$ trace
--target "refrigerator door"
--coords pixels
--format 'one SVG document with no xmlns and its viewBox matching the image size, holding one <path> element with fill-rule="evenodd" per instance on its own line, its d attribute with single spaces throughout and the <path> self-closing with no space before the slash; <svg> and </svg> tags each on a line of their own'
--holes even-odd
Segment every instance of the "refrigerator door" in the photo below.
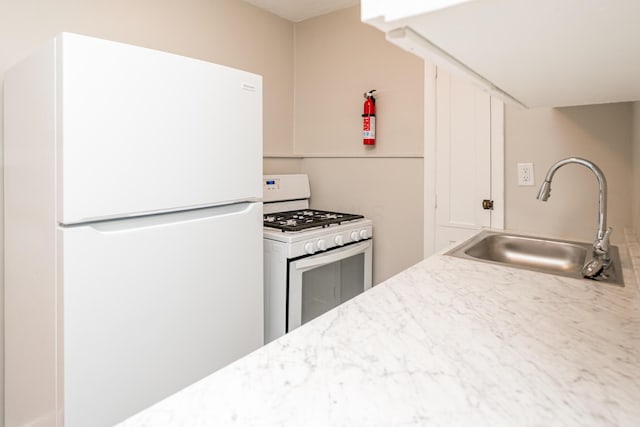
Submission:
<svg viewBox="0 0 640 427">
<path fill-rule="evenodd" d="M 56 121 L 58 223 L 66 224 L 215 205 L 262 198 L 262 79 L 258 75 L 206 62 L 154 50 L 66 33 L 57 38 L 55 58 L 58 78 Z"/>
<path fill-rule="evenodd" d="M 58 371 L 61 379 L 66 427 L 112 425 L 211 373 L 221 367 L 261 346 L 263 342 L 262 238 L 261 203 L 242 203 L 235 205 L 154 216 L 59 228 L 59 242 L 62 255 L 59 265 L 58 306 L 63 312 L 63 347 L 59 348 L 61 364 Z"/>
</svg>

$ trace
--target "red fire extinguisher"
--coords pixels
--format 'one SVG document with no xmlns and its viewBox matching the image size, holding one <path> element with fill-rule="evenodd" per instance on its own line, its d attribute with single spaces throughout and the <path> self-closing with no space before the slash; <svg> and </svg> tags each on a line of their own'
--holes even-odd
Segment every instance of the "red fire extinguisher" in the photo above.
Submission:
<svg viewBox="0 0 640 427">
<path fill-rule="evenodd" d="M 374 89 L 369 91 L 364 93 L 365 102 L 364 103 L 364 111 L 362 115 L 363 119 L 363 145 L 375 145 L 375 123 L 376 119 L 375 114 L 375 99 L 373 96 Z"/>
</svg>

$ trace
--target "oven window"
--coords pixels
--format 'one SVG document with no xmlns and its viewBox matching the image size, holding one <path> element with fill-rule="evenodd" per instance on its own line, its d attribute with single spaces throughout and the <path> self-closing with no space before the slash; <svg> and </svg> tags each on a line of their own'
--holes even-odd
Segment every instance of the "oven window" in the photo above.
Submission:
<svg viewBox="0 0 640 427">
<path fill-rule="evenodd" d="M 307 322 L 363 292 L 364 286 L 365 259 L 363 253 L 345 259 L 304 272 L 302 276 L 302 324 Z"/>
</svg>

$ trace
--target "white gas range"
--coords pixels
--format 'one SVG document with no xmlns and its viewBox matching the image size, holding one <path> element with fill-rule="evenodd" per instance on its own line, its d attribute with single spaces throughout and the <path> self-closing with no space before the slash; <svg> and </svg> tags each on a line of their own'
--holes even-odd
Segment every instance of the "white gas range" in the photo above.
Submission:
<svg viewBox="0 0 640 427">
<path fill-rule="evenodd" d="M 265 342 L 269 342 L 370 288 L 372 280 L 372 241 L 373 231 L 372 222 L 361 215 L 324 211 L 309 208 L 310 187 L 308 176 L 299 175 L 265 175 L 263 182 L 264 219 L 265 338 Z"/>
</svg>

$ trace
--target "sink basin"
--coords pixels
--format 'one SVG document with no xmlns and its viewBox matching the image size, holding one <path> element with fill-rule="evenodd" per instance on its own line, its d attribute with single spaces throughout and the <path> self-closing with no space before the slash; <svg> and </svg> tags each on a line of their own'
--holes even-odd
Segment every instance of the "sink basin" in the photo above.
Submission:
<svg viewBox="0 0 640 427">
<path fill-rule="evenodd" d="M 591 255 L 592 247 L 591 243 L 576 242 L 487 231 L 483 231 L 473 238 L 447 252 L 446 255 L 547 273 L 569 277 L 584 279 L 581 270 L 587 257 Z M 623 285 L 623 281 L 618 248 L 610 245 L 610 252 L 612 263 L 603 276 L 594 280 L 620 285 Z"/>
</svg>

